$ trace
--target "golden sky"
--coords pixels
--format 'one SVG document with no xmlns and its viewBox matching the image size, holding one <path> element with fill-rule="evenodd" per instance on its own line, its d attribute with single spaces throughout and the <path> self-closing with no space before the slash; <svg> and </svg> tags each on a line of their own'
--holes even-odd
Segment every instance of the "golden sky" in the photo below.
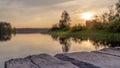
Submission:
<svg viewBox="0 0 120 68">
<path fill-rule="evenodd" d="M 99 12 L 103 12 L 103 10 L 110 6 L 114 5 L 118 0 L 0 0 L 0 21 L 5 21 L 9 22 L 14 26 L 18 28 L 38 28 L 51 27 L 53 24 L 58 23 L 59 23 L 59 21 L 62 11 L 65 10 L 69 12 L 72 22 L 70 22 L 74 25 L 75 24 L 82 23 L 81 16 L 82 13 L 85 13 L 90 12 L 95 14 Z"/>
</svg>

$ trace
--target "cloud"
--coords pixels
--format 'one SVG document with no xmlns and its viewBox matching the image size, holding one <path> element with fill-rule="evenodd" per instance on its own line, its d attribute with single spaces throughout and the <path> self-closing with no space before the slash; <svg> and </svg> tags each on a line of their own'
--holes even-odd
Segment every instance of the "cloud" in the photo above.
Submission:
<svg viewBox="0 0 120 68">
<path fill-rule="evenodd" d="M 24 6 L 31 7 L 37 7 L 40 6 L 38 7 L 42 6 L 46 6 L 50 5 L 48 6 L 52 5 L 64 2 L 70 1 L 72 0 L 0 0 L 0 3 L 6 5 L 17 5 L 15 6 L 19 5 L 23 6 L 26 7 Z"/>
<path fill-rule="evenodd" d="M 72 21 L 75 22 L 78 17 L 75 15 L 82 13 L 82 12 L 93 11 L 98 11 L 98 9 L 102 9 L 112 5 L 116 3 L 119 0 L 0 0 L 0 20 L 4 20 L 8 21 L 13 22 L 14 25 L 15 23 L 17 27 L 18 25 L 16 24 L 20 23 L 24 23 L 24 26 L 29 24 L 30 25 L 32 23 L 37 26 L 42 26 L 43 23 L 47 25 L 48 23 L 50 27 L 51 26 L 53 25 L 51 24 L 57 23 L 60 17 L 61 13 L 63 10 L 67 10 L 70 14 L 72 18 Z M 37 24 L 39 23 L 40 25 Z"/>
</svg>

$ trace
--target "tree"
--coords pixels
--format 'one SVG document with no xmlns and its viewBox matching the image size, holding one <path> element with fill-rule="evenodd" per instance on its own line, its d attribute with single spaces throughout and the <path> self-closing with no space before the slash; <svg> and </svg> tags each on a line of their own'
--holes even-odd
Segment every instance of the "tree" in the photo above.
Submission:
<svg viewBox="0 0 120 68">
<path fill-rule="evenodd" d="M 86 22 L 86 25 L 87 23 L 89 27 L 99 30 L 106 30 L 110 32 L 120 32 L 120 0 L 116 3 L 116 4 L 108 9 L 108 11 L 107 11 L 102 14 L 98 16 L 98 15 L 94 17 L 94 19 L 90 21 Z M 90 26 L 89 24 L 90 22 Z"/>
<path fill-rule="evenodd" d="M 65 11 L 62 13 L 61 20 L 59 22 L 59 28 L 62 29 L 69 28 L 70 26 L 70 21 L 71 23 L 70 17 L 67 11 Z"/>
<path fill-rule="evenodd" d="M 6 22 L 0 22 L 0 33 L 10 33 L 11 31 L 11 24 Z"/>
<path fill-rule="evenodd" d="M 111 22 L 108 29 L 110 32 L 118 32 L 119 34 L 120 30 L 120 22 L 116 20 L 116 21 Z"/>
<path fill-rule="evenodd" d="M 116 13 L 117 20 L 118 18 L 120 21 L 120 0 L 119 0 L 118 3 L 116 3 L 115 7 Z"/>
<path fill-rule="evenodd" d="M 112 32 L 120 32 L 120 0 L 116 3 L 115 8 L 115 15 L 113 16 L 114 18 L 114 20 L 110 22 L 110 24 L 108 30 Z"/>
<path fill-rule="evenodd" d="M 6 22 L 0 22 L 0 41 L 5 41 L 10 40 L 11 36 L 11 32 L 12 28 L 11 30 L 11 24 Z"/>
</svg>

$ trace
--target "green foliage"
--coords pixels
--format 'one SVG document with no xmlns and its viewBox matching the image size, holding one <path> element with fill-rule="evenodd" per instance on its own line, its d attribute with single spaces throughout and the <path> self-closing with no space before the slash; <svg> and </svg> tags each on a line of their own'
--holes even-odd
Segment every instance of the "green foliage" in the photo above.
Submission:
<svg viewBox="0 0 120 68">
<path fill-rule="evenodd" d="M 85 27 L 93 30 L 106 30 L 107 29 L 109 24 L 108 23 L 104 23 L 95 21 L 90 21 L 90 25 Z"/>
<path fill-rule="evenodd" d="M 109 8 L 109 10 L 108 11 L 104 13 L 99 16 L 95 16 L 94 20 L 88 21 L 85 23 L 88 24 L 88 23 L 90 24 L 86 26 L 88 27 L 85 27 L 93 30 L 107 30 L 109 32 L 120 32 L 120 0 L 119 1 L 114 7 Z"/>
<path fill-rule="evenodd" d="M 0 41 L 6 41 L 10 39 L 11 37 L 12 30 L 11 25 L 10 23 L 4 22 L 0 22 Z"/>
<path fill-rule="evenodd" d="M 120 32 L 120 21 L 116 21 L 118 20 L 111 22 L 108 28 L 108 31 L 113 32 Z"/>
<path fill-rule="evenodd" d="M 72 32 L 76 32 L 81 31 L 85 28 L 79 24 L 80 25 L 76 25 L 72 27 L 70 31 Z"/>
<path fill-rule="evenodd" d="M 103 30 L 104 28 L 103 23 L 95 22 L 93 24 L 93 28 L 99 30 Z"/>
<path fill-rule="evenodd" d="M 4 22 L 0 22 L 0 34 L 11 33 L 12 28 L 10 23 Z"/>
</svg>

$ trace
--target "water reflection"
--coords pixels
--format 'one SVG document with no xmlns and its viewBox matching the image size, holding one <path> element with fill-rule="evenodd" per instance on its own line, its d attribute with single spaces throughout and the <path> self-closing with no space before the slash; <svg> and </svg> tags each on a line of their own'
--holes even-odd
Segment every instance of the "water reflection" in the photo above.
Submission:
<svg viewBox="0 0 120 68">
<path fill-rule="evenodd" d="M 70 48 L 70 44 L 71 44 L 69 39 L 68 39 L 64 37 L 60 37 L 59 40 L 61 45 L 63 45 L 62 48 L 63 52 L 68 52 Z"/>
<path fill-rule="evenodd" d="M 91 48 L 96 48 L 94 49 L 99 50 L 102 46 L 102 48 L 111 47 L 115 47 L 120 46 L 120 39 L 119 41 L 120 38 L 115 38 L 118 40 L 113 39 L 115 37 L 111 37 L 112 39 L 110 39 L 106 37 L 99 37 L 101 38 L 97 37 L 98 38 L 86 37 L 83 36 L 79 37 L 71 37 L 63 36 L 51 35 L 54 40 L 59 42 L 60 46 L 61 45 L 63 53 L 64 52 L 68 52 L 72 50 L 73 46 L 75 47 L 76 44 L 78 48 L 79 47 L 84 47 L 85 45 L 85 47 L 90 49 Z M 3 32 L 5 33 L 0 32 L 0 41 L 6 41 L 11 40 L 12 35 L 9 31 L 9 33 L 7 32 Z M 50 43 L 54 43 L 54 41 L 53 41 Z M 38 41 L 41 39 L 37 40 Z M 36 40 L 35 38 L 34 40 Z M 83 44 L 84 43 L 86 44 Z M 84 45 L 81 45 L 82 44 Z"/>
<path fill-rule="evenodd" d="M 62 51 L 64 52 L 68 52 L 70 48 L 70 39 L 69 39 L 66 37 L 60 37 L 55 35 L 51 35 L 53 39 L 59 41 L 59 42 L 62 46 Z"/>
<path fill-rule="evenodd" d="M 0 41 L 7 41 L 11 39 L 12 35 L 11 33 L 6 33 L 8 32 L 4 33 L 0 32 Z"/>
<path fill-rule="evenodd" d="M 86 43 L 91 43 L 92 45 L 93 46 L 94 46 L 97 51 L 100 47 L 102 47 L 106 48 L 107 47 L 115 47 L 120 46 L 120 41 L 116 41 L 115 39 L 111 39 L 113 40 L 106 38 L 108 37 L 103 37 L 102 39 L 99 38 L 95 39 L 97 38 L 84 37 L 85 36 L 79 37 L 69 37 L 63 36 L 51 35 L 53 39 L 59 41 L 59 42 L 62 46 L 62 51 L 65 52 L 69 52 L 70 49 L 72 44 L 71 41 L 75 41 L 73 42 L 78 43 L 81 45 L 82 42 L 83 44 L 83 41 L 86 41 Z M 83 45 L 86 46 L 86 45 L 87 44 Z M 103 39 L 104 38 L 104 41 Z"/>
</svg>

